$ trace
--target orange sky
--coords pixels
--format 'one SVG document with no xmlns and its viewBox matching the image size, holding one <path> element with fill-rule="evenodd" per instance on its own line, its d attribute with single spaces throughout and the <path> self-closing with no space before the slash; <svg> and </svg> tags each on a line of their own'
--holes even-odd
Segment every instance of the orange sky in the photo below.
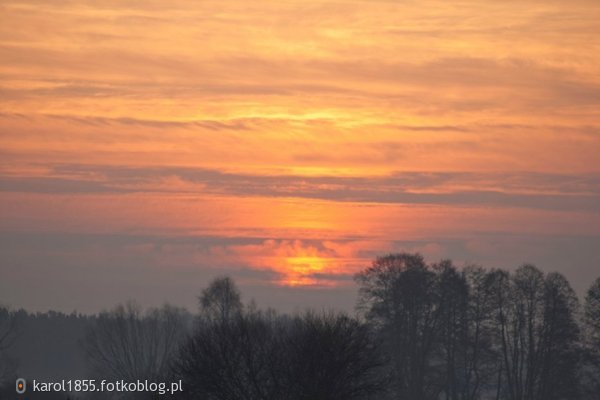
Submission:
<svg viewBox="0 0 600 400">
<path fill-rule="evenodd" d="M 431 261 L 450 256 L 460 265 L 467 262 L 512 268 L 523 262 L 536 262 L 541 269 L 562 271 L 580 291 L 600 270 L 600 7 L 599 1 L 404 1 L 400 0 L 288 1 L 42 1 L 5 1 L 0 4 L 0 264 L 2 301 L 38 309 L 52 308 L 93 310 L 131 296 L 153 304 L 167 299 L 189 306 L 208 278 L 224 273 L 234 276 L 249 294 L 272 306 L 281 300 L 270 292 L 286 287 L 299 293 L 286 306 L 305 304 L 320 306 L 332 300 L 315 295 L 354 290 L 351 277 L 377 255 L 404 250 L 422 252 Z M 338 306 L 346 307 L 353 298 L 341 295 Z"/>
</svg>

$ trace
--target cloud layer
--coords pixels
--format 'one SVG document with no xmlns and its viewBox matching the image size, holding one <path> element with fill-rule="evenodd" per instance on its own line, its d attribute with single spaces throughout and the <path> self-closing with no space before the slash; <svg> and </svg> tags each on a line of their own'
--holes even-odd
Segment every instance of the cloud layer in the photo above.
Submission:
<svg viewBox="0 0 600 400">
<path fill-rule="evenodd" d="M 373 0 L 241 1 L 102 1 L 4 1 L 0 6 L 0 263 L 2 301 L 37 309 L 52 308 L 93 310 L 133 293 L 154 304 L 171 298 L 190 307 L 206 280 L 223 272 L 236 276 L 247 291 L 267 304 L 292 308 L 300 303 L 352 308 L 352 275 L 379 254 L 400 250 L 420 251 L 430 258 L 452 257 L 460 263 L 479 262 L 508 268 L 527 261 L 565 273 L 581 292 L 597 271 L 600 224 L 600 7 L 598 1 L 463 1 L 458 8 L 440 0 L 406 1 Z"/>
</svg>

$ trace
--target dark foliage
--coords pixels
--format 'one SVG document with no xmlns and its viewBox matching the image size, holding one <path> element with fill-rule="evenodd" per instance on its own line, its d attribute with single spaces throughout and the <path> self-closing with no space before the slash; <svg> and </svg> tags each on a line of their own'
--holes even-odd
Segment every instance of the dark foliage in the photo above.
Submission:
<svg viewBox="0 0 600 400">
<path fill-rule="evenodd" d="M 383 340 L 392 358 L 394 399 L 430 400 L 444 399 L 461 400 L 490 399 L 525 400 L 573 400 L 581 397 L 581 384 L 578 373 L 582 358 L 580 329 L 577 323 L 579 306 L 577 298 L 564 277 L 556 273 L 545 275 L 532 265 L 525 265 L 512 274 L 497 270 L 488 271 L 475 267 L 458 271 L 449 260 L 428 266 L 419 254 L 397 254 L 379 258 L 371 266 L 356 277 L 361 289 L 360 307 Z"/>
<path fill-rule="evenodd" d="M 585 398 L 592 400 L 600 400 L 600 278 L 597 278 L 586 294 L 585 302 L 584 325 L 584 340 L 582 345 L 583 357 L 580 373 L 582 382 L 582 390 Z"/>
<path fill-rule="evenodd" d="M 228 320 L 205 321 L 182 348 L 174 369 L 176 376 L 184 381 L 186 399 L 204 399 L 235 400 L 239 399 L 340 400 L 362 399 L 381 391 L 384 386 L 383 360 L 373 342 L 365 325 L 342 314 L 307 314 L 293 318 L 279 317 L 272 313 L 249 311 Z"/>
</svg>

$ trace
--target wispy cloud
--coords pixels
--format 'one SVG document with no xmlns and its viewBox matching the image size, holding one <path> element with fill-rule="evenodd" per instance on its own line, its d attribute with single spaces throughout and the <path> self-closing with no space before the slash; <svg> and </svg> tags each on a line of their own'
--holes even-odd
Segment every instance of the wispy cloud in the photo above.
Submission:
<svg viewBox="0 0 600 400">
<path fill-rule="evenodd" d="M 324 176 L 262 175 L 239 174 L 200 168 L 146 168 L 82 165 L 58 165 L 51 168 L 46 176 L 32 177 L 0 177 L 0 190 L 15 192 L 62 193 L 140 193 L 163 192 L 202 195 L 208 194 L 219 195 L 274 197 L 293 197 L 346 202 L 369 203 L 439 204 L 471 206 L 518 207 L 596 212 L 600 203 L 600 174 L 574 175 L 536 173 L 400 172 L 385 176 L 357 177 Z"/>
</svg>

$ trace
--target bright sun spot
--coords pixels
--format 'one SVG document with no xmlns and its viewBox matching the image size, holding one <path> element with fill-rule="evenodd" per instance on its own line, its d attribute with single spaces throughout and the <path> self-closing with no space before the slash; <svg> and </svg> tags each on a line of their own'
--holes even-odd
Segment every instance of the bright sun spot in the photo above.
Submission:
<svg viewBox="0 0 600 400">
<path fill-rule="evenodd" d="M 313 285 L 317 283 L 319 280 L 318 274 L 326 272 L 330 263 L 331 259 L 315 256 L 295 256 L 285 258 L 284 265 L 285 271 L 285 275 L 282 281 L 283 284 L 291 286 Z"/>
</svg>

